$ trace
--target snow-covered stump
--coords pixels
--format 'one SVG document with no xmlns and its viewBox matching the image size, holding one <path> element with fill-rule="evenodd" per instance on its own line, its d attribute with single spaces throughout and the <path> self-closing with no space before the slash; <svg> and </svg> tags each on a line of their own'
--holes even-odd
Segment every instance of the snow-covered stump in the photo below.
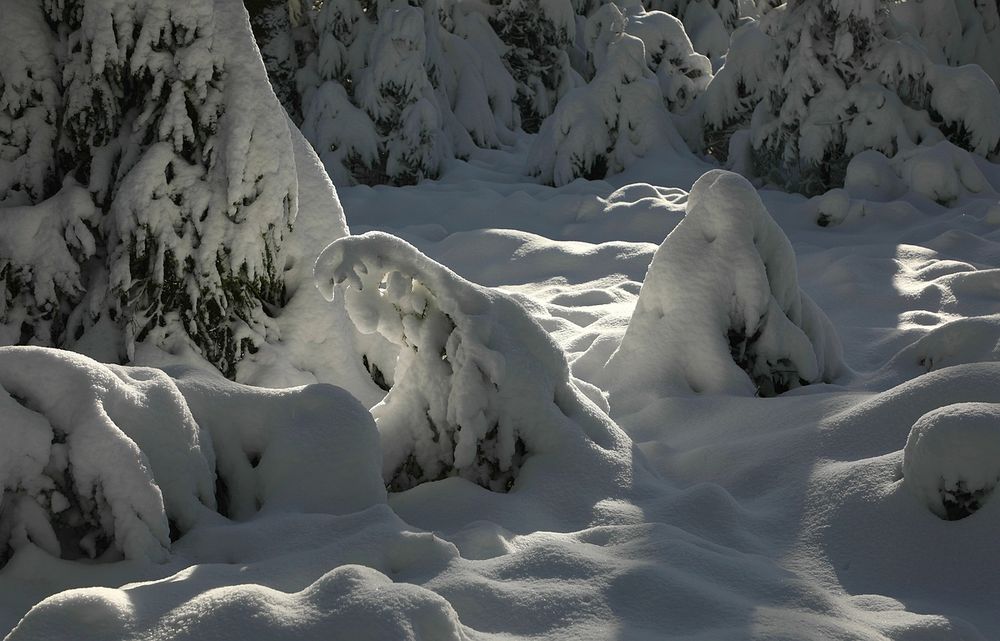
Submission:
<svg viewBox="0 0 1000 641">
<path fill-rule="evenodd" d="M 990 497 L 1000 480 L 1000 405 L 988 403 L 959 403 L 939 408 L 925 414 L 914 423 L 906 442 L 903 460 L 903 483 L 919 501 L 942 519 L 957 520 L 967 517 L 981 508 Z"/>
<path fill-rule="evenodd" d="M 794 251 L 785 235 L 770 216 L 750 182 L 736 174 L 715 169 L 702 176 L 691 189 L 685 217 L 657 250 L 641 289 L 637 305 L 620 347 L 607 362 L 604 377 L 614 412 L 634 411 L 659 398 L 697 393 L 771 396 L 801 385 L 832 380 L 842 370 L 840 342 L 827 316 L 799 289 Z"/>
<path fill-rule="evenodd" d="M 105 366 L 77 354 L 36 347 L 0 348 L 0 560 L 29 542 L 56 556 L 161 561 L 167 558 L 171 536 L 188 531 L 203 514 L 215 511 L 214 455 L 211 441 L 194 421 L 180 393 L 167 376 L 156 369 Z"/>
<path fill-rule="evenodd" d="M 501 293 L 469 283 L 398 238 L 375 232 L 337 240 L 320 255 L 315 268 L 317 286 L 331 301 L 336 291 L 345 297 L 348 314 L 360 333 L 380 336 L 396 347 L 396 355 L 382 381 L 390 388 L 384 399 L 372 409 L 381 436 L 384 480 L 389 490 L 400 491 L 427 482 L 457 475 L 496 492 L 513 488 L 521 465 L 535 453 L 552 452 L 566 446 L 566 440 L 590 440 L 602 447 L 613 447 L 620 434 L 612 421 L 589 401 L 573 382 L 564 353 L 517 302 Z"/>
</svg>

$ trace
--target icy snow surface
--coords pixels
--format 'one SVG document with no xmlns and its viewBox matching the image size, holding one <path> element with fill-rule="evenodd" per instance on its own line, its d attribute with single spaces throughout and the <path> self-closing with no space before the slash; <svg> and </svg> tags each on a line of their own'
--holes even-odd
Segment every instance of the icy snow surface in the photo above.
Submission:
<svg viewBox="0 0 1000 641">
<path fill-rule="evenodd" d="M 440 181 L 406 188 L 358 187 L 339 190 L 352 232 L 388 231 L 340 240 L 324 253 L 317 272 L 330 304 L 312 286 L 311 266 L 325 246 L 346 232 L 333 194 L 301 147 L 298 256 L 289 271 L 292 304 L 279 320 L 284 344 L 267 347 L 241 370 L 242 380 L 272 386 L 336 383 L 373 407 L 374 421 L 348 393 L 323 384 L 272 391 L 239 386 L 177 364 L 158 370 L 101 366 L 88 359 L 28 347 L 0 351 L 0 431 L 23 452 L 0 451 L 1 534 L 14 552 L 0 571 L 0 624 L 12 639 L 692 639 L 995 639 L 1000 637 L 1000 501 L 983 491 L 975 514 L 949 522 L 943 499 L 961 480 L 969 493 L 996 485 L 1000 388 L 1000 170 L 945 146 L 889 161 L 874 152 L 857 157 L 845 188 L 811 200 L 766 190 L 717 174 L 728 187 L 687 195 L 709 167 L 673 156 L 643 158 L 610 182 L 578 180 L 556 190 L 519 177 L 530 140 L 510 151 L 479 151 L 469 162 L 449 162 Z M 608 383 L 605 365 L 621 344 L 655 252 L 682 245 L 692 258 L 655 285 L 664 304 L 688 296 L 693 317 L 650 326 L 649 341 L 686 341 L 691 364 L 719 345 L 702 339 L 728 311 L 713 303 L 726 265 L 695 242 L 707 229 L 756 270 L 737 310 L 782 308 L 780 336 L 799 335 L 794 358 L 810 366 L 805 385 L 771 398 L 755 397 L 750 378 L 721 359 L 706 390 L 672 386 L 642 352 L 618 365 L 632 370 Z M 625 384 L 649 392 L 641 403 L 609 403 L 608 388 Z M 458 474 L 386 495 L 384 483 L 407 471 L 397 490 L 420 480 L 416 465 L 430 479 L 453 468 Z M 361 345 L 393 388 L 384 398 L 361 363 Z M 814 319 L 830 318 L 822 332 L 800 330 L 806 298 L 815 301 Z M 838 336 L 844 363 L 827 371 L 819 362 Z M 89 429 L 98 438 L 79 451 L 73 439 Z M 76 539 L 92 533 L 93 561 Z M 215 472 L 226 487 L 210 487 Z"/>
</svg>

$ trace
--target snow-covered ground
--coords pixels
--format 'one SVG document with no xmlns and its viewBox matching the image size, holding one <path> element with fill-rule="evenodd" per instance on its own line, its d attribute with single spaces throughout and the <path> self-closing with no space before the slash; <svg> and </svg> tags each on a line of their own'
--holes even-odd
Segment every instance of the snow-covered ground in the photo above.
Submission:
<svg viewBox="0 0 1000 641">
<path fill-rule="evenodd" d="M 315 275 L 333 304 L 300 287 L 280 322 L 289 353 L 259 353 L 244 378 L 262 383 L 341 382 L 323 362 L 345 357 L 346 345 L 307 341 L 309 323 L 351 323 L 381 339 L 369 349 L 394 387 L 372 413 L 340 389 L 319 385 L 276 391 L 241 386 L 175 363 L 165 371 L 110 367 L 37 349 L 0 349 L 0 412 L 18 417 L 0 432 L 24 449 L 0 488 L 35 487 L 57 514 L 90 508 L 124 550 L 104 552 L 101 562 L 53 557 L 75 526 L 68 516 L 49 534 L 43 514 L 4 515 L 18 550 L 0 572 L 0 627 L 14 640 L 39 639 L 705 639 L 995 639 L 1000 637 L 1000 500 L 988 497 L 1000 474 L 1000 168 L 946 152 L 889 163 L 864 153 L 848 171 L 847 188 L 813 199 L 748 186 L 735 177 L 693 184 L 712 167 L 666 152 L 648 156 L 607 181 L 576 181 L 556 190 L 522 176 L 529 141 L 512 150 L 477 152 L 469 162 L 447 162 L 441 180 L 410 187 L 355 187 L 338 190 L 352 233 L 389 232 L 417 249 L 378 233 L 346 239 L 325 252 Z M 344 230 L 320 228 L 318 210 L 336 207 L 300 169 L 302 253 L 314 256 Z M 47 455 L 52 435 L 93 434 L 94 453 Z M 68 470 L 93 480 L 75 499 L 43 485 Z M 772 398 L 754 394 L 758 374 L 792 389 Z M 796 366 L 779 377 L 755 365 L 754 356 Z M 980 508 L 967 518 L 945 521 L 950 506 Z M 681 221 L 690 216 L 662 248 L 649 281 L 643 281 L 660 244 Z M 626 347 L 618 351 L 643 290 L 644 300 Z M 453 472 L 455 476 L 386 494 L 383 480 L 400 489 Z M 379 400 L 370 388 L 350 390 L 368 406 Z M 121 482 L 137 489 L 117 497 L 103 490 Z M 754 381 L 732 366 L 740 358 L 751 364 Z M 211 491 L 213 465 L 229 487 Z M 304 283 L 310 261 L 292 267 Z M 46 372 L 35 382 L 24 371 Z"/>
</svg>

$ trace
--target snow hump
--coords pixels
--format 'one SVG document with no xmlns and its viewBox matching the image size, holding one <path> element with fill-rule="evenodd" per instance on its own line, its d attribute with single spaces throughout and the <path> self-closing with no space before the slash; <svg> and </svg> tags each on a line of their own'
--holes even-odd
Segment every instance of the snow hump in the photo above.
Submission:
<svg viewBox="0 0 1000 641">
<path fill-rule="evenodd" d="M 745 178 L 730 172 L 715 169 L 702 176 L 692 187 L 684 218 L 656 251 L 642 286 L 638 302 L 622 342 L 604 368 L 613 412 L 634 410 L 658 398 L 694 393 L 772 396 L 800 385 L 832 380 L 841 370 L 841 345 L 826 315 L 799 289 L 795 257 L 789 241 L 762 204 L 758 194 Z"/>
<path fill-rule="evenodd" d="M 534 454 L 573 451 L 594 444 L 602 448 L 620 447 L 623 436 L 617 426 L 583 394 L 572 379 L 564 353 L 518 302 L 501 293 L 469 283 L 399 238 L 382 233 L 374 232 L 337 240 L 322 252 L 314 268 L 318 288 L 332 301 L 336 289 L 344 296 L 349 317 L 362 334 L 380 336 L 396 349 L 391 358 L 382 357 L 379 370 L 365 357 L 365 365 L 379 384 L 389 390 L 384 399 L 372 409 L 381 436 L 384 480 L 391 490 L 404 490 L 424 482 L 457 475 L 494 491 L 510 490 L 523 463 Z"/>
</svg>

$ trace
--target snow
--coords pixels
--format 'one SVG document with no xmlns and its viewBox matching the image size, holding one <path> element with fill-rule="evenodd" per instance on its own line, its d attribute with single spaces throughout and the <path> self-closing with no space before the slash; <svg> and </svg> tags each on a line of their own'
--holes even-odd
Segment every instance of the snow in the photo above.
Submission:
<svg viewBox="0 0 1000 641">
<path fill-rule="evenodd" d="M 639 127 L 616 146 L 624 162 L 599 180 L 569 175 L 555 188 L 524 170 L 545 135 L 519 133 L 509 99 L 513 85 L 469 48 L 502 46 L 485 36 L 492 5 L 463 0 L 426 5 L 445 16 L 441 32 L 430 38 L 425 19 L 400 25 L 409 41 L 449 50 L 433 97 L 451 96 L 452 130 L 496 139 L 497 149 L 470 147 L 468 160 L 442 158 L 439 179 L 405 187 L 332 186 L 338 151 L 315 152 L 270 100 L 255 103 L 252 82 L 231 89 L 254 105 L 264 157 L 238 155 L 246 121 L 231 130 L 243 193 L 258 169 L 289 186 L 298 211 L 280 239 L 284 305 L 266 310 L 262 339 L 227 381 L 185 341 L 138 341 L 132 367 L 99 363 L 121 359 L 113 327 L 98 324 L 72 345 L 97 358 L 35 346 L 0 347 L 0 627 L 9 639 L 609 639 L 747 639 L 982 640 L 1000 637 L 997 483 L 1000 464 L 1000 167 L 942 132 L 930 113 L 901 111 L 884 84 L 859 83 L 823 98 L 858 112 L 852 131 L 844 182 L 807 199 L 728 172 L 685 151 L 678 132 L 691 141 L 702 135 L 699 119 L 731 135 L 731 166 L 751 172 L 750 97 L 738 88 L 768 75 L 767 24 L 736 29 L 755 58 L 728 57 L 702 97 L 673 114 L 651 64 L 661 17 L 626 7 L 590 7 L 604 68 L 614 70 L 616 92 L 639 84 L 650 101 L 595 99 L 602 72 L 555 105 L 574 116 L 599 103 Z M 0 177 L 14 179 L 0 210 L 0 274 L 21 284 L 7 304 L 2 342 L 43 342 L 57 301 L 68 300 L 84 315 L 106 295 L 85 285 L 103 250 L 95 239 L 102 215 L 85 187 L 70 178 L 37 203 L 17 167 L 0 164 Z M 938 115 L 976 124 L 973 139 L 988 147 L 995 125 L 974 90 L 984 79 L 973 67 L 933 68 L 981 56 L 996 26 L 987 10 L 976 32 L 969 17 L 984 8 L 962 0 L 954 4 L 970 43 L 918 16 L 886 52 L 886 62 L 946 85 Z M 135 162 L 159 164 L 186 135 L 183 113 L 172 111 L 161 140 Z M 585 2 L 540 4 L 563 29 L 586 41 Z M 26 4 L 0 1 L 0 31 L 37 23 Z M 365 138 L 364 127 L 327 126 L 333 111 L 315 110 L 312 135 Z M 508 97 L 506 116 L 483 124 L 482 87 Z M 311 88 L 352 123 L 343 87 L 317 83 Z M 177 243 L 153 207 L 170 207 L 169 196 L 131 209 Z M 842 0 L 828 5 L 846 14 L 874 14 L 873 0 Z M 466 97 L 452 92 L 470 76 L 498 74 Z M 260 77 L 256 54 L 228 67 L 232 74 Z M 180 164 L 169 195 L 197 196 Z M 843 31 L 827 43 L 842 58 L 859 45 Z M 0 78 L 21 56 L 0 37 Z M 685 17 L 729 4 L 692 0 Z M 115 60 L 106 29 L 94 23 L 99 45 Z M 788 11 L 760 0 L 765 22 Z M 641 134 L 653 114 L 661 138 Z M 580 146 L 608 141 L 577 133 Z M 187 9 L 177 19 L 207 19 Z"/>
</svg>

